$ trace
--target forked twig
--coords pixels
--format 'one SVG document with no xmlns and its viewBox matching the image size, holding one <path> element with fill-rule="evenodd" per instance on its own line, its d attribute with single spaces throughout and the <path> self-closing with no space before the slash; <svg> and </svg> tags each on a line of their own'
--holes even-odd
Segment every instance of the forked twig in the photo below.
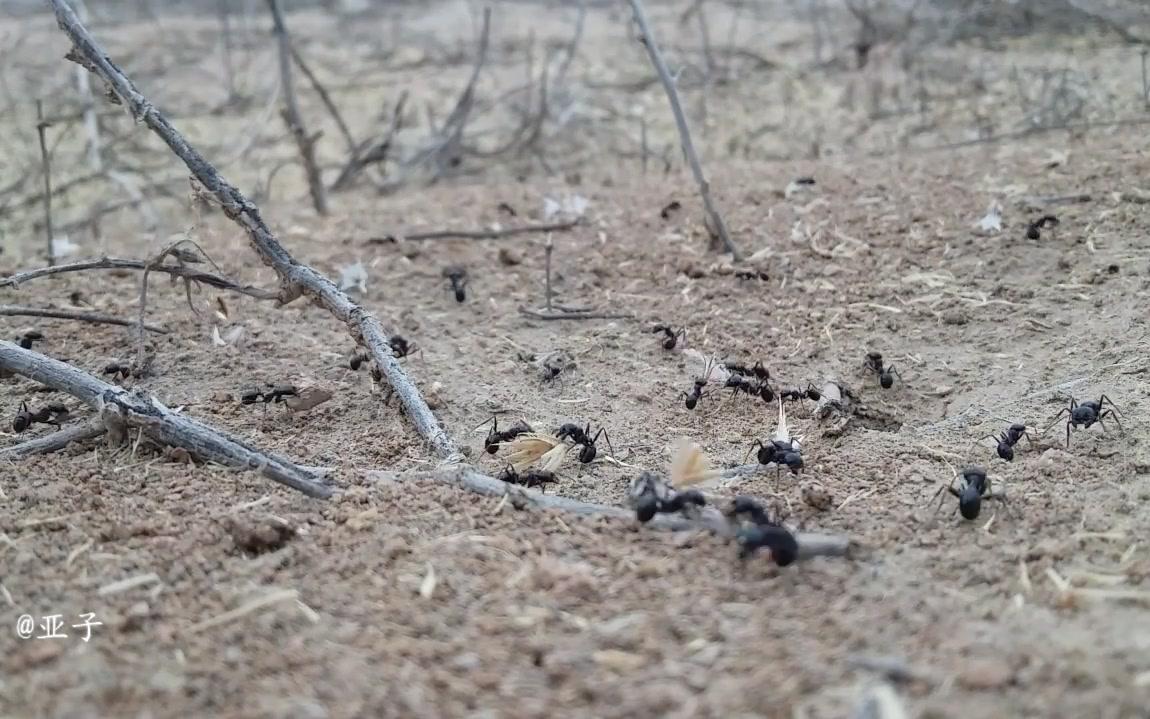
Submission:
<svg viewBox="0 0 1150 719">
<path fill-rule="evenodd" d="M 216 197 L 226 215 L 246 231 L 253 247 L 264 262 L 275 270 L 281 281 L 280 303 L 287 303 L 305 294 L 347 325 L 353 338 L 366 346 L 376 366 L 395 392 L 416 429 L 440 457 L 454 459 L 459 456 L 455 443 L 441 427 L 425 401 L 397 361 L 388 343 L 389 338 L 378 319 L 354 302 L 329 279 L 309 266 L 298 262 L 283 246 L 263 221 L 258 208 L 220 174 L 169 122 L 166 117 L 142 95 L 96 42 L 63 0 L 48 0 L 54 9 L 59 25 L 74 44 L 68 56 L 103 78 L 116 98 L 133 116 L 162 138 L 202 185 Z"/>
<path fill-rule="evenodd" d="M 98 259 L 79 261 L 67 264 L 35 269 L 0 278 L 0 287 L 17 286 L 27 281 L 50 275 L 99 269 L 115 269 L 148 270 L 169 274 L 174 277 L 207 285 L 218 289 L 235 292 L 263 300 L 275 299 L 278 293 L 247 285 L 240 285 L 224 277 L 202 271 L 180 264 L 161 264 L 149 263 L 139 260 L 106 257 Z"/>
<path fill-rule="evenodd" d="M 683 151 L 686 156 L 699 190 L 710 227 L 722 242 L 735 261 L 741 261 L 742 255 L 730 237 L 724 221 L 712 199 L 709 182 L 705 176 L 693 144 L 686 118 L 682 109 L 674 81 L 657 46 L 643 7 L 641 0 L 629 0 L 635 20 L 642 34 L 642 39 L 667 95 L 677 125 Z"/>
<path fill-rule="evenodd" d="M 108 324 L 127 327 L 137 326 L 137 322 L 98 313 L 77 311 L 59 310 L 47 308 L 39 308 L 16 305 L 0 305 L 0 316 L 26 316 L 80 321 L 101 324 Z M 144 329 L 150 332 L 165 334 L 169 331 L 162 327 L 145 324 Z"/>
<path fill-rule="evenodd" d="M 131 391 L 105 382 L 75 367 L 9 342 L 0 340 L 0 369 L 18 374 L 78 398 L 97 412 L 104 428 L 112 434 L 126 435 L 126 429 L 132 427 L 141 429 L 145 435 L 160 445 L 182 447 L 200 459 L 239 469 L 255 470 L 269 478 L 313 497 L 326 498 L 332 494 L 331 488 L 316 481 L 313 474 L 283 457 L 258 450 L 241 440 L 214 429 L 182 413 L 173 412 L 145 391 L 138 389 Z"/>
</svg>

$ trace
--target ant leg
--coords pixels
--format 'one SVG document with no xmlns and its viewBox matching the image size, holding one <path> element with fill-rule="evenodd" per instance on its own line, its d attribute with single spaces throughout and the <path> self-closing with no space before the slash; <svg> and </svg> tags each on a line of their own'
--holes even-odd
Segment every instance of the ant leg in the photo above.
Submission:
<svg viewBox="0 0 1150 719">
<path fill-rule="evenodd" d="M 1060 419 L 1063 414 L 1070 415 L 1072 411 L 1066 408 L 1062 408 L 1052 421 L 1041 432 L 1042 435 L 1060 421 Z"/>
<path fill-rule="evenodd" d="M 1103 393 L 1099 401 L 1099 405 L 1108 404 L 1112 407 L 1116 416 L 1121 414 L 1117 405 L 1104 394 Z"/>
<path fill-rule="evenodd" d="M 603 435 L 607 443 L 612 456 L 614 456 L 614 451 L 610 441 L 609 436 L 605 429 L 606 428 L 601 427 L 591 440 L 590 444 L 594 445 L 598 439 L 600 435 Z"/>
<path fill-rule="evenodd" d="M 1066 445 L 1069 449 L 1070 443 L 1070 436 L 1071 432 L 1072 420 L 1068 418 L 1066 425 Z"/>
<path fill-rule="evenodd" d="M 1116 410 L 1108 409 L 1099 415 L 1099 424 L 1103 418 L 1112 418 L 1118 426 L 1120 430 L 1124 432 L 1124 428 L 1123 428 L 1116 412 Z"/>
<path fill-rule="evenodd" d="M 755 450 L 757 446 L 760 450 L 764 445 L 760 439 L 756 439 L 752 444 L 744 458 L 744 463 L 745 465 L 750 456 Z"/>
</svg>

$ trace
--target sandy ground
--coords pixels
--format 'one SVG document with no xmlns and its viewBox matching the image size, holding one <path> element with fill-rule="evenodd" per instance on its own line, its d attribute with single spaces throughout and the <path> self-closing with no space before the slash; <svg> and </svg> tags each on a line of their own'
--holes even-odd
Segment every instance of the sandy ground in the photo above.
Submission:
<svg viewBox="0 0 1150 719">
<path fill-rule="evenodd" d="M 363 304 L 423 350 L 403 361 L 449 431 L 493 474 L 502 464 L 482 452 L 483 422 L 496 413 L 553 428 L 569 420 L 608 428 L 616 460 L 564 466 L 555 493 L 616 505 L 639 468 L 665 468 L 675 439 L 689 437 L 719 466 L 741 465 L 752 441 L 773 431 L 773 411 L 759 400 L 715 396 L 689 412 L 676 397 L 692 385 L 688 356 L 663 350 L 648 328 L 656 320 L 687 327 L 686 346 L 725 357 L 762 360 L 786 387 L 835 378 L 853 387 L 867 411 L 842 428 L 793 405 L 790 418 L 806 439 L 807 470 L 798 478 L 769 471 L 726 484 L 721 491 L 762 496 L 785 514 L 790 527 L 846 534 L 856 543 L 849 558 L 821 558 L 786 568 L 737 561 L 735 547 L 709 535 L 648 532 L 629 522 L 523 510 L 439 484 L 373 479 L 367 469 L 422 470 L 435 466 L 408 422 L 374 390 L 367 372 L 346 369 L 347 335 L 323 310 L 298 303 L 282 308 L 226 294 L 227 321 L 216 316 L 216 292 L 197 292 L 192 313 L 179 286 L 157 277 L 149 293 L 149 319 L 171 330 L 156 341 L 155 375 L 139 382 L 169 405 L 307 464 L 334 467 L 335 499 L 313 501 L 249 474 L 177 463 L 147 443 L 111 449 L 98 440 L 0 469 L 0 715 L 74 717 L 628 716 L 843 717 L 871 683 L 888 673 L 913 717 L 1150 717 L 1150 537 L 1146 311 L 1150 274 L 1150 217 L 1143 202 L 1150 165 L 1142 131 L 1134 127 L 1072 138 L 1060 135 L 946 151 L 800 161 L 712 163 L 710 177 L 735 239 L 770 279 L 740 279 L 708 245 L 688 176 L 604 161 L 565 179 L 457 181 L 380 200 L 366 192 L 335 196 L 332 216 L 319 218 L 290 196 L 264 206 L 264 215 L 296 256 L 333 276 L 358 260 L 369 272 Z M 543 238 L 383 243 L 370 239 L 406 231 L 539 221 L 544 201 L 577 194 L 589 200 L 582 225 L 554 235 L 554 287 L 560 301 L 632 315 L 621 320 L 542 322 L 518 313 L 544 302 Z M 73 290 L 105 313 L 133 315 L 140 276 L 105 272 L 40 280 L 0 292 L 1 302 L 65 307 Z M 4 317 L 4 338 L 35 326 L 46 336 L 36 349 L 94 372 L 132 350 L 125 329 Z M 982 437 L 1018 420 L 1044 429 L 1069 401 L 1059 392 L 1118 403 L 1122 422 L 1074 432 L 1069 448 L 1061 421 L 1004 463 Z M 938 485 L 967 464 L 981 464 L 1010 499 L 969 522 L 929 503 Z M 235 227 L 209 214 L 190 232 L 230 278 L 267 287 L 275 285 Z M 237 402 L 238 393 L 251 384 L 286 381 L 327 386 L 333 399 L 301 415 Z M 69 626 L 88 612 L 104 624 L 57 640 L 19 639 L 18 617 L 60 614 Z M 4 379 L 0 416 L 69 398 Z M 516 356 L 555 350 L 570 352 L 577 366 L 549 383 Z M 867 350 L 881 351 L 903 377 L 888 391 L 859 368 Z M 447 264 L 465 265 L 471 277 L 467 302 L 457 304 L 440 272 Z M 91 253 L 137 256 L 140 238 L 107 233 Z M 1038 240 L 1025 239 L 1025 223 L 1049 211 L 1062 221 Z M 1002 204 L 1003 230 L 987 234 L 973 228 L 994 200 Z M 783 198 L 782 188 L 799 175 L 817 178 L 813 190 Z M 212 327 L 244 329 L 234 346 L 214 346 Z M 834 497 L 825 511 L 803 501 L 814 486 Z M 54 430 L 41 424 L 5 445 Z M 674 199 L 684 207 L 664 220 L 659 211 Z"/>
</svg>

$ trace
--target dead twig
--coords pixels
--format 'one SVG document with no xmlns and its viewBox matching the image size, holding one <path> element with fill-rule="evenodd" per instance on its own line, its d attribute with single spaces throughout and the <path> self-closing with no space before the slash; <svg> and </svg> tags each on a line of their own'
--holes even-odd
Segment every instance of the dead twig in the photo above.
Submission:
<svg viewBox="0 0 1150 719">
<path fill-rule="evenodd" d="M 513 491 L 539 509 L 555 510 L 587 516 L 602 516 L 635 521 L 635 513 L 627 509 L 588 502 L 510 485 L 505 482 L 485 475 L 468 466 L 461 466 L 447 470 L 432 472 L 398 473 L 367 471 L 368 478 L 377 481 L 418 480 L 430 480 L 455 486 L 482 495 L 501 497 Z M 644 525 L 654 529 L 672 531 L 706 530 L 728 539 L 734 536 L 735 528 L 723 513 L 715 507 L 705 507 L 697 519 L 668 515 L 658 515 Z M 797 533 L 796 538 L 799 544 L 799 557 L 805 559 L 821 556 L 846 556 L 851 544 L 849 537 L 816 533 Z"/>
<path fill-rule="evenodd" d="M 608 313 L 579 310 L 567 311 L 541 311 L 520 307 L 519 312 L 524 315 L 535 319 L 546 320 L 580 320 L 603 319 L 631 319 L 634 315 L 619 313 Z"/>
<path fill-rule="evenodd" d="M 46 141 L 46 129 L 50 126 L 44 119 L 42 101 L 37 100 L 36 104 L 37 110 L 37 130 L 43 170 L 44 191 L 45 228 L 47 243 L 47 256 L 48 266 L 55 265 L 55 248 L 53 238 L 53 229 L 51 199 L 52 195 L 50 159 Z"/>
<path fill-rule="evenodd" d="M 8 459 L 17 460 L 40 454 L 47 454 L 60 450 L 72 442 L 85 440 L 100 436 L 106 432 L 106 427 L 98 419 L 86 423 L 66 428 L 10 447 L 0 448 L 0 459 Z"/>
<path fill-rule="evenodd" d="M 453 460 L 460 457 L 455 443 L 441 427 L 422 396 L 409 379 L 390 348 L 388 336 L 378 319 L 354 302 L 329 279 L 309 266 L 298 262 L 283 246 L 263 221 L 258 208 L 223 177 L 169 122 L 136 88 L 95 41 L 63 0 L 49 0 L 55 12 L 58 24 L 74 43 L 69 58 L 81 63 L 104 80 L 115 97 L 133 116 L 162 138 L 202 185 L 216 197 L 226 215 L 245 230 L 253 247 L 265 263 L 275 269 L 281 281 L 279 303 L 288 303 L 306 294 L 335 317 L 347 325 L 353 338 L 366 346 L 377 368 L 392 388 L 418 432 L 440 457 Z"/>
<path fill-rule="evenodd" d="M 129 259 L 105 257 L 99 259 L 78 261 L 73 263 L 31 270 L 6 277 L 0 279 L 0 287 L 18 286 L 24 282 L 42 277 L 64 273 L 102 269 L 115 270 L 147 270 L 164 273 L 187 281 L 200 283 L 222 290 L 235 292 L 263 300 L 269 300 L 277 298 L 277 292 L 247 285 L 240 285 L 224 277 L 202 271 L 180 264 L 159 264 Z"/>
<path fill-rule="evenodd" d="M 311 69 L 306 63 L 293 43 L 289 42 L 288 46 L 293 60 L 317 94 L 338 128 L 346 143 L 349 153 L 355 154 L 357 145 L 344 119 L 325 88 Z"/>
<path fill-rule="evenodd" d="M 388 157 L 395 134 L 401 129 L 404 106 L 408 97 L 408 93 L 405 89 L 401 94 L 393 110 L 389 127 L 382 140 L 372 145 L 370 139 L 362 144 L 354 148 L 347 162 L 331 186 L 331 191 L 338 191 L 345 188 L 359 173 L 364 168 L 371 163 L 383 163 Z"/>
<path fill-rule="evenodd" d="M 137 322 L 92 312 L 73 311 L 31 307 L 16 305 L 0 305 L 0 316 L 25 316 L 79 321 L 101 324 L 108 324 L 127 327 L 137 326 Z M 165 334 L 169 331 L 162 327 L 144 324 L 144 329 L 151 332 Z"/>
<path fill-rule="evenodd" d="M 686 118 L 683 112 L 674 81 L 657 46 L 643 7 L 641 0 L 629 0 L 635 20 L 642 35 L 642 40 L 666 92 L 679 132 L 682 149 L 687 159 L 699 189 L 704 206 L 708 227 L 720 240 L 735 261 L 742 261 L 742 255 L 730 237 L 724 221 L 711 197 L 709 182 L 705 176 L 693 144 Z"/>
<path fill-rule="evenodd" d="M 128 390 L 105 382 L 70 365 L 6 341 L 0 341 L 0 369 L 20 375 L 76 397 L 96 411 L 103 425 L 113 439 L 122 442 L 126 440 L 128 428 L 139 428 L 143 434 L 162 446 L 182 447 L 200 459 L 239 469 L 258 471 L 262 475 L 313 497 L 326 498 L 332 495 L 331 488 L 317 482 L 311 473 L 280 456 L 260 451 L 241 440 L 214 429 L 184 414 L 173 412 L 142 389 Z"/>
<path fill-rule="evenodd" d="M 319 135 L 310 135 L 304 125 L 291 79 L 292 52 L 290 38 L 287 31 L 279 0 L 267 0 L 273 19 L 274 30 L 277 40 L 281 81 L 285 99 L 283 114 L 286 125 L 296 141 L 304 167 L 314 208 L 321 215 L 326 215 L 328 211 L 325 190 L 319 168 L 315 156 L 315 144 Z"/>
<path fill-rule="evenodd" d="M 368 243 L 382 243 L 395 242 L 401 239 L 408 241 L 421 241 L 450 239 L 477 240 L 500 239 L 525 234 L 570 230 L 581 223 L 578 219 L 566 222 L 556 223 L 548 223 L 496 229 L 470 231 L 466 230 L 441 230 L 403 234 L 391 234 L 380 237 L 369 238 Z"/>
</svg>

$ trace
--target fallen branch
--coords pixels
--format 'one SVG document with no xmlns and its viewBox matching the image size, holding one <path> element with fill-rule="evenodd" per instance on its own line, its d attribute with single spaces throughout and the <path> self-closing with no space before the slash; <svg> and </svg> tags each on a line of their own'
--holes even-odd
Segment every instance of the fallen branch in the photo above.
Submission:
<svg viewBox="0 0 1150 719">
<path fill-rule="evenodd" d="M 118 318 L 98 313 L 77 311 L 59 310 L 13 305 L 0 305 L 0 316 L 24 316 L 71 320 L 102 324 L 108 324 L 127 327 L 138 326 L 135 321 Z M 164 328 L 152 325 L 144 325 L 144 329 L 151 332 L 165 334 L 169 331 Z"/>
<path fill-rule="evenodd" d="M 430 480 L 451 485 L 482 495 L 500 497 L 513 492 L 537 508 L 555 510 L 587 516 L 601 516 L 636 521 L 634 512 L 627 509 L 583 501 L 513 485 L 483 474 L 468 466 L 459 466 L 448 470 L 432 472 L 400 473 L 369 471 L 366 476 L 373 481 L 395 481 L 407 479 Z M 707 530 L 727 539 L 735 535 L 735 527 L 719 509 L 709 506 L 704 508 L 699 519 L 690 519 L 680 516 L 658 515 L 643 526 L 655 529 L 673 531 Z M 816 533 L 796 533 L 796 538 L 799 544 L 799 557 L 805 559 L 820 556 L 845 556 L 851 545 L 849 537 Z"/>
<path fill-rule="evenodd" d="M 168 121 L 134 86 L 90 35 L 63 0 L 48 0 L 54 8 L 59 26 L 70 37 L 74 46 L 69 56 L 105 80 L 112 93 L 136 120 L 143 123 L 164 140 L 202 185 L 216 197 L 226 215 L 244 229 L 261 260 L 275 270 L 282 284 L 278 302 L 286 304 L 305 294 L 347 325 L 353 338 L 366 346 L 376 366 L 394 391 L 418 432 L 441 458 L 456 460 L 459 455 L 453 440 L 443 429 L 396 359 L 388 343 L 389 337 L 377 319 L 353 301 L 329 279 L 309 266 L 299 263 L 283 246 L 263 221 L 258 208 L 224 178 Z"/>
<path fill-rule="evenodd" d="M 740 261 L 743 257 L 729 235 L 725 223 L 711 197 L 709 183 L 704 174 L 693 144 L 686 118 L 682 109 L 674 81 L 654 40 L 641 0 L 629 0 L 635 20 L 642 35 L 642 40 L 666 92 L 677 125 L 683 151 L 686 156 L 695 179 L 703 202 L 709 228 L 716 234 L 735 261 Z"/>
<path fill-rule="evenodd" d="M 106 257 L 97 259 L 79 261 L 63 265 L 57 265 L 23 272 L 0 279 L 0 287 L 17 286 L 26 281 L 56 274 L 85 271 L 98 269 L 143 270 L 165 273 L 177 278 L 201 283 L 218 289 L 235 292 L 264 300 L 276 299 L 278 293 L 247 285 L 240 285 L 223 277 L 182 265 L 168 264 L 150 264 L 139 260 Z"/>
<path fill-rule="evenodd" d="M 93 420 L 86 423 L 66 428 L 10 447 L 0 448 L 0 459 L 23 459 L 34 455 L 51 453 L 60 450 L 72 442 L 90 439 L 106 433 L 106 427 L 98 420 Z"/>
<path fill-rule="evenodd" d="M 500 239 L 523 234 L 539 233 L 570 230 L 579 224 L 579 219 L 567 222 L 557 223 L 550 223 L 498 229 L 467 231 L 469 230 L 442 230 L 430 231 L 407 234 L 391 234 L 380 237 L 369 238 L 368 243 L 386 243 L 395 242 L 401 239 L 407 241 L 420 241 L 453 239 L 476 240 Z"/>
<path fill-rule="evenodd" d="M 174 412 L 141 389 L 129 390 L 105 382 L 70 365 L 6 341 L 0 341 L 0 369 L 20 375 L 76 397 L 96 411 L 105 429 L 123 442 L 129 428 L 138 428 L 148 437 L 162 446 L 182 447 L 199 459 L 238 469 L 255 470 L 264 476 L 313 497 L 326 498 L 332 496 L 331 488 L 317 482 L 312 474 L 282 457 L 261 451 L 236 438 L 214 429 L 188 416 Z"/>
</svg>

